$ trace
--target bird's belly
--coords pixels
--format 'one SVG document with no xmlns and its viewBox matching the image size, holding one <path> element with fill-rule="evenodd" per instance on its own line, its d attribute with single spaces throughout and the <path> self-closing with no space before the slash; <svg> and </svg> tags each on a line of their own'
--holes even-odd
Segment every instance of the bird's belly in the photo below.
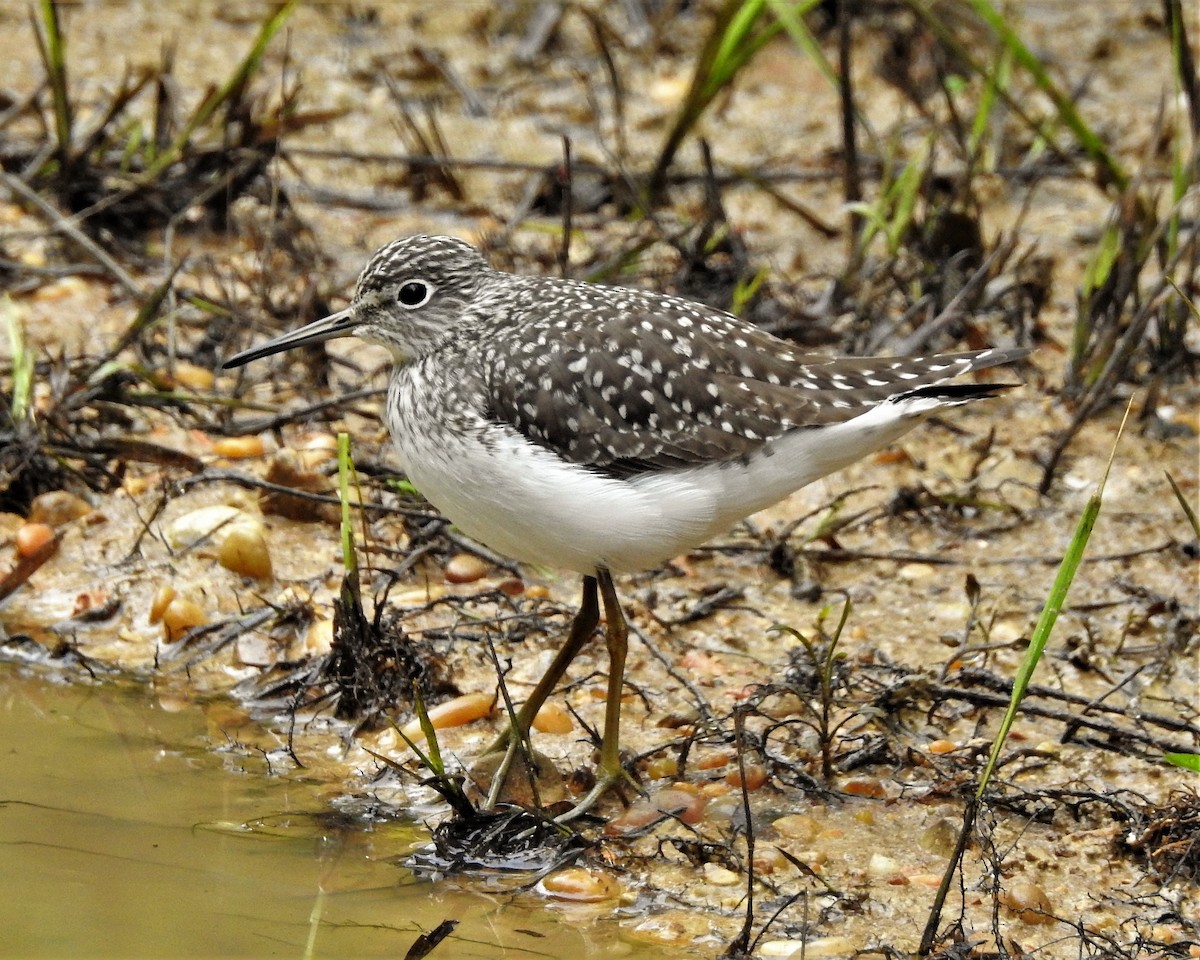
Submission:
<svg viewBox="0 0 1200 960">
<path fill-rule="evenodd" d="M 483 442 L 465 441 L 459 437 L 409 434 L 395 444 L 406 474 L 422 494 L 467 535 L 514 559 L 592 574 L 599 568 L 621 573 L 651 567 L 711 537 L 716 505 L 704 489 L 690 482 L 673 485 L 664 479 L 651 491 L 564 460 L 503 427 L 488 429 Z"/>
<path fill-rule="evenodd" d="M 745 461 L 731 461 L 642 474 L 624 480 L 570 462 L 503 425 L 482 423 L 471 432 L 436 430 L 430 417 L 428 430 L 392 430 L 403 469 L 422 494 L 467 535 L 514 559 L 592 574 L 601 567 L 618 574 L 652 567 L 696 546 L 801 487 L 895 440 L 913 426 L 925 410 L 905 404 L 882 404 L 856 419 L 831 426 L 791 431 Z"/>
</svg>

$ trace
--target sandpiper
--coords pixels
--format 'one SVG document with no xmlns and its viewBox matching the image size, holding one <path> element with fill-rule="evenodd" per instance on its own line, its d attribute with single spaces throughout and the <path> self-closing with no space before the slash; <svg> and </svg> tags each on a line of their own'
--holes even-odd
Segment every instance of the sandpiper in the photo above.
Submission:
<svg viewBox="0 0 1200 960">
<path fill-rule="evenodd" d="M 612 576 L 651 567 L 683 553 L 805 485 L 891 443 L 934 411 L 992 395 L 1004 384 L 950 382 L 966 373 L 1018 360 L 1029 351 L 1010 349 L 900 358 L 823 358 L 806 354 L 731 314 L 674 296 L 562 279 L 521 276 L 494 270 L 474 247 L 456 238 L 420 235 L 390 242 L 370 258 L 348 308 L 232 357 L 224 365 L 234 367 L 287 349 L 350 335 L 388 347 L 394 361 L 384 414 L 403 470 L 416 487 L 464 533 L 513 559 L 576 571 L 583 575 L 583 597 L 565 644 L 517 714 L 517 729 L 507 734 L 510 758 L 537 713 L 599 622 L 599 592 L 611 665 L 597 784 L 570 812 L 578 816 L 623 777 L 618 732 L 628 631 Z"/>
</svg>

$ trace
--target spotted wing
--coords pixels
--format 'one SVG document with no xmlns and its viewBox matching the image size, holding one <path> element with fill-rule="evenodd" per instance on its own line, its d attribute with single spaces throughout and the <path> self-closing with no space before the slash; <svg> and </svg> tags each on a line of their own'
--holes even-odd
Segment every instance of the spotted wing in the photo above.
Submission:
<svg viewBox="0 0 1200 960">
<path fill-rule="evenodd" d="M 970 370 L 1005 362 L 1014 357 L 1001 351 L 923 358 L 826 360 L 796 353 L 786 343 L 733 316 L 683 300 L 632 290 L 606 288 L 602 309 L 594 303 L 595 287 L 558 282 L 555 288 L 556 315 L 522 330 L 523 354 L 517 359 L 499 350 L 485 352 L 493 417 L 569 460 L 623 477 L 650 470 L 742 459 L 792 429 L 846 421 L 882 401 L 943 382 Z"/>
</svg>

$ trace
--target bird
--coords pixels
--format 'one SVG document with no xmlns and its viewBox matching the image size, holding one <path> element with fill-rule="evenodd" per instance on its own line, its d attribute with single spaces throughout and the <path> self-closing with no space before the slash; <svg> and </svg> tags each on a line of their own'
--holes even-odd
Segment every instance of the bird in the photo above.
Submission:
<svg viewBox="0 0 1200 960">
<path fill-rule="evenodd" d="M 609 664 L 605 718 L 595 785 L 561 820 L 580 815 L 626 778 L 620 755 L 620 712 L 629 631 L 613 577 L 651 568 L 684 553 L 800 488 L 892 443 L 929 414 L 993 395 L 1011 384 L 962 382 L 965 374 L 1021 360 L 1029 350 L 1013 348 L 897 358 L 809 356 L 744 319 L 698 302 L 648 290 L 495 270 L 475 246 L 456 238 L 421 234 L 391 241 L 369 258 L 347 308 L 232 356 L 223 365 L 230 369 L 296 347 L 351 336 L 388 348 L 393 361 L 383 413 L 401 468 L 422 495 L 467 536 L 514 560 L 576 572 L 582 576 L 582 599 L 565 641 L 499 741 L 511 763 L 517 743 L 526 743 L 533 719 L 598 625 L 602 605 Z"/>
</svg>

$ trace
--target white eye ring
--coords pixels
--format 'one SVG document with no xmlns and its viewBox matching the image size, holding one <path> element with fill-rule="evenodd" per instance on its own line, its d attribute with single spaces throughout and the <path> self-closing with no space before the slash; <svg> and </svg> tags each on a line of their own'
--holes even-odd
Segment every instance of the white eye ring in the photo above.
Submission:
<svg viewBox="0 0 1200 960">
<path fill-rule="evenodd" d="M 428 303 L 435 291 L 435 287 L 426 281 L 413 279 L 403 282 L 397 290 L 396 299 L 399 305 L 407 309 L 416 309 Z"/>
</svg>

